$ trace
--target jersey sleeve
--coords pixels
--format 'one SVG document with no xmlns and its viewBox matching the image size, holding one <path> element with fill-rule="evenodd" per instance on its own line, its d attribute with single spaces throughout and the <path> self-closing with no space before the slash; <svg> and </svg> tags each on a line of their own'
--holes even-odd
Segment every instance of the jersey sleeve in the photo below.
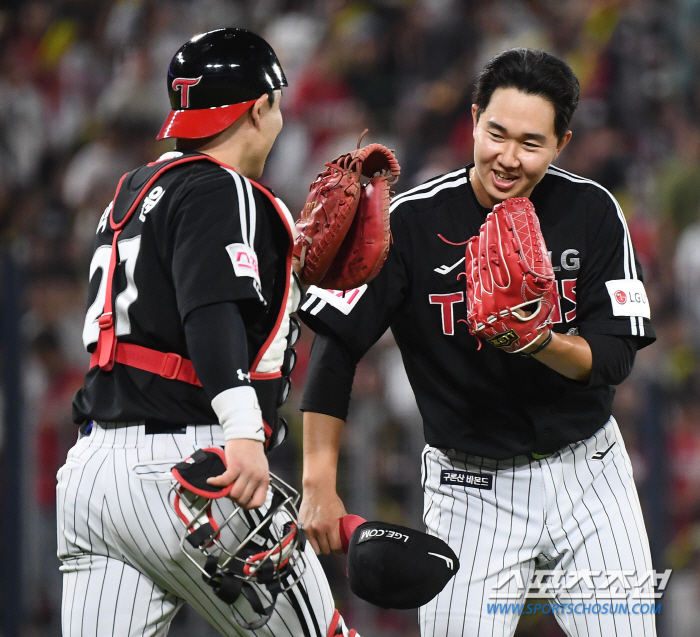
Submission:
<svg viewBox="0 0 700 637">
<path fill-rule="evenodd" d="M 257 255 L 255 250 L 256 212 L 255 196 L 249 182 L 242 176 L 218 168 L 199 176 L 184 194 L 171 221 L 172 253 L 172 273 L 179 311 L 183 320 L 193 309 L 214 303 L 252 299 L 264 303 L 261 288 Z"/>
<path fill-rule="evenodd" d="M 587 254 L 576 283 L 576 290 L 579 330 L 581 334 L 605 334 L 636 337 L 640 348 L 650 344 L 656 339 L 650 318 L 650 307 L 644 286 L 642 268 L 635 251 L 624 215 L 617 201 L 608 193 L 602 192 L 593 197 L 589 215 L 587 243 Z"/>
<path fill-rule="evenodd" d="M 352 388 L 356 368 L 356 364 L 347 348 L 333 336 L 316 334 L 312 343 L 303 396 L 300 406 L 301 411 L 309 411 L 329 415 L 344 421 L 347 419 Z"/>
<path fill-rule="evenodd" d="M 356 363 L 384 333 L 390 325 L 406 296 L 409 285 L 409 279 L 403 256 L 407 236 L 403 229 L 403 225 L 397 214 L 391 216 L 391 226 L 393 241 L 386 261 L 379 274 L 369 283 L 352 290 L 340 291 L 322 289 L 311 285 L 301 305 L 299 315 L 310 328 L 320 334 L 330 334 L 339 339 L 348 349 Z"/>
</svg>

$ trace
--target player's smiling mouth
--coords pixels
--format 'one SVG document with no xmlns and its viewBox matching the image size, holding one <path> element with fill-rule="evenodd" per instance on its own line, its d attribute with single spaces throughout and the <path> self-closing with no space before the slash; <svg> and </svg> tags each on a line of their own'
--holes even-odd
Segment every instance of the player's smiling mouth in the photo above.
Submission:
<svg viewBox="0 0 700 637">
<path fill-rule="evenodd" d="M 509 175 L 496 170 L 492 170 L 493 182 L 495 186 L 499 189 L 507 190 L 517 181 L 518 177 Z"/>
</svg>

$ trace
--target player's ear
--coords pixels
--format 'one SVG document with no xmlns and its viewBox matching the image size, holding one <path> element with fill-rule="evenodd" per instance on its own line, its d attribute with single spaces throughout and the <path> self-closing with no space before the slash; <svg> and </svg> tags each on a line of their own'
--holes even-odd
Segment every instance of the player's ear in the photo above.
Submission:
<svg viewBox="0 0 700 637">
<path fill-rule="evenodd" d="M 266 93 L 256 100 L 255 104 L 251 107 L 250 111 L 250 116 L 256 128 L 260 128 L 260 119 L 266 109 L 270 109 L 269 108 L 268 94 Z"/>
<path fill-rule="evenodd" d="M 480 114 L 479 109 L 477 104 L 472 104 L 471 113 L 472 113 L 473 123 L 473 135 L 475 135 L 478 121 Z"/>
<path fill-rule="evenodd" d="M 568 129 L 564 136 L 558 141 L 556 151 L 555 159 L 560 154 L 563 149 L 569 142 L 572 136 L 572 131 Z"/>
</svg>

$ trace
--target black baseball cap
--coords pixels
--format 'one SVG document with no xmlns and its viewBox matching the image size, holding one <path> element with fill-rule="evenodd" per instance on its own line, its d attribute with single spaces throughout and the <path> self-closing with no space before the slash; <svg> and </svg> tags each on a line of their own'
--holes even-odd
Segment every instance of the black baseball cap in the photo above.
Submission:
<svg viewBox="0 0 700 637">
<path fill-rule="evenodd" d="M 347 566 L 350 587 L 353 593 L 362 599 L 382 608 L 407 609 L 423 606 L 439 594 L 459 569 L 459 561 L 453 550 L 440 538 L 403 526 L 379 521 L 363 522 L 352 531 L 347 548 L 348 557 Z M 356 516 L 347 516 L 341 522 L 341 539 L 347 536 L 348 530 L 363 519 Z"/>
</svg>

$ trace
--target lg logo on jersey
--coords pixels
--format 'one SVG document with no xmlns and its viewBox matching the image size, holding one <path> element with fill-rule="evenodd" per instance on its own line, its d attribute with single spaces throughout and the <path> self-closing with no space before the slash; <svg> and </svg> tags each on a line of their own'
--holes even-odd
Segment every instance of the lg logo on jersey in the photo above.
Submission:
<svg viewBox="0 0 700 637">
<path fill-rule="evenodd" d="M 644 293 L 635 293 L 628 296 L 623 290 L 618 290 L 615 294 L 615 298 L 617 302 L 621 305 L 627 303 L 628 298 L 630 303 L 637 303 L 646 304 L 648 301 Z"/>
<path fill-rule="evenodd" d="M 553 271 L 562 271 L 560 270 L 571 271 L 578 270 L 580 267 L 580 259 L 576 256 L 580 253 L 574 249 L 568 249 L 563 251 L 560 257 L 560 266 L 553 266 Z M 549 251 L 550 260 L 554 263 L 553 252 Z"/>
<path fill-rule="evenodd" d="M 611 302 L 613 316 L 621 316 L 650 318 L 650 308 L 646 292 L 642 281 L 635 279 L 621 279 L 619 280 L 612 280 L 605 283 Z"/>
</svg>

